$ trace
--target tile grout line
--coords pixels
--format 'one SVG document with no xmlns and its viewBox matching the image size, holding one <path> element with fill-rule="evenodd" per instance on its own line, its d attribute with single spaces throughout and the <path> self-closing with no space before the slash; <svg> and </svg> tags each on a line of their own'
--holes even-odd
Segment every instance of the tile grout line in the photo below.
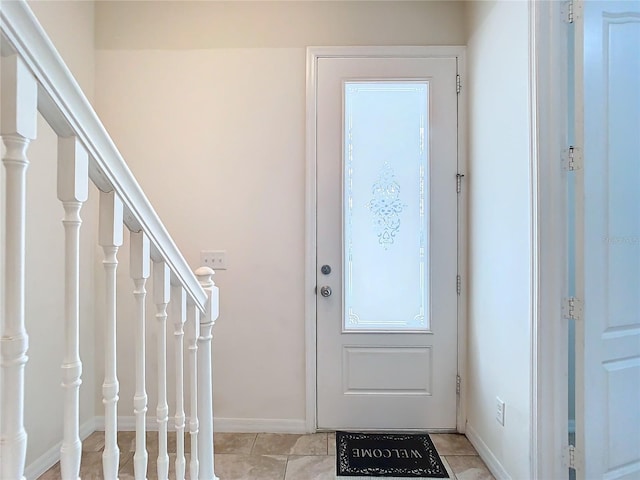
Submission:
<svg viewBox="0 0 640 480">
<path fill-rule="evenodd" d="M 289 460 L 289 455 L 287 455 L 287 458 L 285 464 L 284 474 L 282 478 L 282 480 L 286 480 L 287 473 Z"/>
<path fill-rule="evenodd" d="M 253 455 L 253 451 L 256 443 L 257 442 L 257 438 L 259 434 L 260 433 L 256 433 L 253 440 L 249 454 L 250 456 Z"/>
<path fill-rule="evenodd" d="M 451 473 L 452 477 L 450 477 L 450 480 L 457 480 L 457 475 L 454 473 L 452 468 L 448 461 L 447 459 L 446 461 L 446 456 L 443 455 L 442 458 L 443 461 L 446 462 L 445 468 L 447 471 L 447 473 Z"/>
</svg>

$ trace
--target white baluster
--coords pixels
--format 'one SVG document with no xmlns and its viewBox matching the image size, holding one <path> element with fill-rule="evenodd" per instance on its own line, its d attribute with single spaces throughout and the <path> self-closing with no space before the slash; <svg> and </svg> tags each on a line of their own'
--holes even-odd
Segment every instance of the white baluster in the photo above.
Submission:
<svg viewBox="0 0 640 480">
<path fill-rule="evenodd" d="M 30 141 L 36 138 L 37 98 L 37 83 L 21 59 L 15 56 L 2 58 L 1 87 L 1 110 L 2 138 L 7 151 L 3 159 L 6 174 L 5 205 L 7 209 L 5 219 L 5 253 L 4 310 L 0 319 L 0 478 L 8 480 L 23 479 L 27 445 L 27 436 L 24 426 L 24 367 L 27 362 L 28 338 L 25 326 L 25 255 L 26 173 L 28 162 L 26 151 Z"/>
<path fill-rule="evenodd" d="M 187 330 L 189 365 L 190 387 L 190 399 L 189 428 L 191 444 L 190 473 L 190 478 L 194 480 L 198 478 L 199 465 L 198 458 L 198 434 L 199 430 L 198 411 L 197 407 L 198 401 L 198 374 L 197 361 L 199 329 L 199 310 L 190 302 L 187 311 L 188 313 L 186 326 Z"/>
<path fill-rule="evenodd" d="M 146 448 L 146 423 L 147 399 L 145 373 L 145 324 L 146 320 L 145 307 L 146 290 L 145 286 L 150 273 L 150 246 L 148 237 L 142 232 L 132 232 L 130 236 L 131 241 L 130 274 L 134 283 L 134 296 L 137 304 L 135 348 L 136 391 L 134 397 L 134 412 L 136 420 L 136 450 L 134 456 L 134 474 L 136 480 L 143 480 L 147 478 L 148 455 Z"/>
<path fill-rule="evenodd" d="M 219 314 L 219 291 L 212 279 L 214 272 L 210 267 L 200 267 L 195 272 L 200 284 L 207 294 L 208 298 L 206 312 L 200 316 L 200 334 L 198 338 L 198 396 L 200 427 L 198 443 L 198 454 L 200 463 L 199 470 L 199 480 L 217 480 L 214 470 L 213 419 L 212 374 L 212 354 L 211 349 L 212 329 Z"/>
<path fill-rule="evenodd" d="M 79 391 L 81 383 L 82 365 L 79 352 L 79 300 L 80 276 L 79 272 L 80 234 L 81 220 L 80 213 L 83 203 L 88 199 L 88 154 L 76 137 L 58 139 L 58 168 L 57 195 L 63 206 L 65 213 L 63 223 L 65 230 L 65 352 L 62 367 L 62 384 L 65 394 L 65 402 L 63 422 L 64 427 L 60 461 L 61 475 L 64 480 L 79 480 L 82 449 L 79 433 Z"/>
<path fill-rule="evenodd" d="M 123 239 L 123 205 L 118 196 L 113 192 L 105 193 L 101 191 L 100 198 L 99 227 L 99 242 L 103 249 L 105 258 L 103 262 L 106 276 L 106 303 L 105 308 L 106 314 L 105 337 L 105 377 L 103 385 L 103 402 L 105 406 L 105 445 L 102 457 L 103 461 L 103 472 L 105 480 L 113 480 L 118 478 L 119 462 L 119 450 L 117 442 L 117 407 L 119 386 L 117 377 L 116 360 L 116 285 L 117 253 Z"/>
<path fill-rule="evenodd" d="M 157 465 L 158 480 L 166 480 L 168 477 L 169 459 L 167 451 L 167 430 L 168 416 L 166 362 L 166 333 L 167 305 L 170 299 L 170 272 L 168 267 L 165 262 L 155 262 L 153 271 L 154 279 L 153 287 L 154 291 L 154 301 L 157 309 L 156 318 L 158 327 L 157 338 L 158 378 L 158 402 L 157 409 L 158 435 L 158 445 L 159 447 Z"/>
<path fill-rule="evenodd" d="M 185 417 L 184 404 L 184 350 L 183 346 L 184 342 L 184 325 L 186 318 L 186 292 L 180 285 L 171 286 L 172 290 L 171 295 L 172 316 L 174 324 L 175 360 L 176 386 L 176 402 L 175 425 L 177 446 L 175 467 L 177 480 L 184 480 L 186 467 L 185 463 L 184 446 Z"/>
</svg>

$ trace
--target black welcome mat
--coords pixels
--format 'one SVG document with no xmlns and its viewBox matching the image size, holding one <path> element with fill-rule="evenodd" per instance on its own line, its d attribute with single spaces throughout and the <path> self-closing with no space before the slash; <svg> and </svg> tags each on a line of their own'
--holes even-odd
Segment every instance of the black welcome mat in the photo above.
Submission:
<svg viewBox="0 0 640 480">
<path fill-rule="evenodd" d="M 372 477 L 395 478 L 450 478 L 428 434 L 357 433 L 343 432 L 337 431 L 336 435 L 337 477 L 356 479 Z"/>
</svg>

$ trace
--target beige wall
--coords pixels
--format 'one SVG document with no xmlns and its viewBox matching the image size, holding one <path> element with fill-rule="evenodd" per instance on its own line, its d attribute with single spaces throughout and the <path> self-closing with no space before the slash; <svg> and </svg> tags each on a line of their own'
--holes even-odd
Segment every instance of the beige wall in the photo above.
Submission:
<svg viewBox="0 0 640 480">
<path fill-rule="evenodd" d="M 28 434 L 27 473 L 32 475 L 35 461 L 58 444 L 62 435 L 63 394 L 60 386 L 63 351 L 64 240 L 62 223 L 63 210 L 56 194 L 57 137 L 42 117 L 38 115 L 38 137 L 30 146 L 28 152 L 30 163 L 28 171 L 27 198 L 26 324 L 29 337 L 29 361 L 26 367 L 25 402 L 25 424 Z M 89 98 L 93 98 L 94 76 L 94 6 L 92 2 L 61 1 L 53 2 L 30 1 L 29 4 Z M 92 420 L 95 415 L 94 334 L 93 315 L 95 235 L 95 191 L 83 211 L 83 223 L 81 265 L 81 291 L 83 298 L 80 309 L 82 325 L 81 332 L 81 351 L 84 373 L 81 395 L 81 423 Z"/>
<path fill-rule="evenodd" d="M 108 2 L 97 5 L 96 103 L 99 114 L 190 265 L 197 266 L 201 249 L 227 249 L 230 267 L 214 278 L 221 289 L 221 315 L 214 332 L 216 418 L 232 419 L 289 420 L 288 428 L 302 428 L 305 414 L 304 302 L 305 80 L 305 47 L 311 45 L 418 44 L 464 44 L 463 6 L 457 2 Z M 121 375 L 121 415 L 132 415 L 124 400 L 133 396 L 133 375 Z M 154 391 L 150 391 L 150 406 L 155 406 Z M 125 314 L 131 307 L 120 305 Z M 155 375 L 150 365 L 149 378 Z M 130 356 L 121 358 L 131 364 Z"/>
<path fill-rule="evenodd" d="M 94 18 L 95 6 L 93 1 L 83 0 L 28 0 L 29 5 L 79 84 L 87 98 L 92 102 L 94 97 L 94 82 L 95 76 L 94 67 L 95 37 Z"/>
<path fill-rule="evenodd" d="M 101 49 L 128 50 L 142 50 L 146 49 L 175 50 L 230 48 L 264 48 L 342 45 L 458 45 L 464 43 L 464 30 L 461 22 L 464 4 L 457 1 L 211 1 L 186 1 L 157 2 L 141 1 L 98 1 L 96 8 L 96 48 Z"/>
<path fill-rule="evenodd" d="M 480 439 L 510 477 L 516 479 L 530 478 L 530 377 L 531 373 L 530 332 L 532 315 L 531 284 L 531 225 L 532 213 L 530 180 L 528 18 L 528 2 L 493 1 L 489 2 L 470 2 L 468 13 L 468 54 L 469 148 L 469 217 L 469 265 L 468 400 L 468 432 Z M 505 402 L 505 425 L 501 426 L 495 418 L 497 396 Z"/>
</svg>

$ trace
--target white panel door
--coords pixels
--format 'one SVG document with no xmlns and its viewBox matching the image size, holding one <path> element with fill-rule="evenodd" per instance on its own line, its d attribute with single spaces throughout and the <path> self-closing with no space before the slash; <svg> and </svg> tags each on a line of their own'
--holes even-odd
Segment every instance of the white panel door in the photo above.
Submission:
<svg viewBox="0 0 640 480">
<path fill-rule="evenodd" d="M 576 448 L 579 452 L 578 478 L 595 479 L 640 479 L 640 1 L 588 1 L 582 4 L 583 19 L 578 22 L 576 51 L 577 89 L 577 142 L 584 144 L 584 169 L 577 174 L 578 195 L 576 201 L 578 216 L 576 293 L 585 300 L 583 320 L 577 322 L 577 403 Z M 583 109 L 581 105 L 581 82 L 584 86 Z"/>
<path fill-rule="evenodd" d="M 456 275 L 457 271 L 457 130 L 456 57 L 444 58 L 319 58 L 317 64 L 316 115 L 317 207 L 317 424 L 322 429 L 456 429 L 457 323 Z"/>
</svg>

